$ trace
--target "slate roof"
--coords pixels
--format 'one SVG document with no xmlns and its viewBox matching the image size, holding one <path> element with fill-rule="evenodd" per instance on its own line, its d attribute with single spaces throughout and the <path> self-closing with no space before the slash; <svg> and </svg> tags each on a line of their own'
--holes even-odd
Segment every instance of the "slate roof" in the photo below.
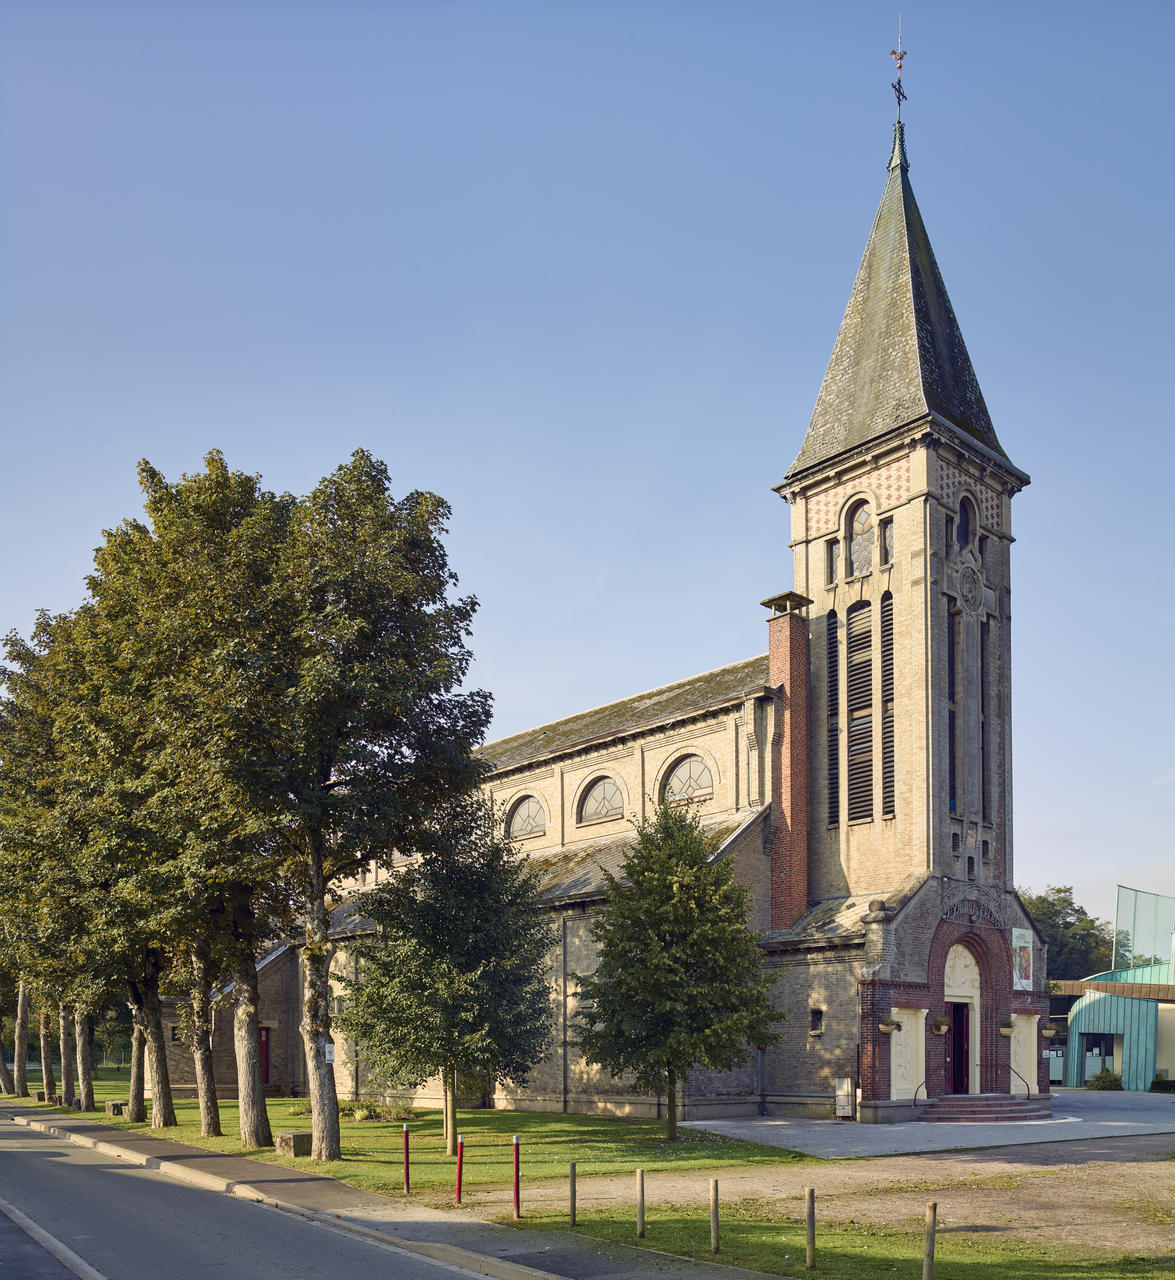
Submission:
<svg viewBox="0 0 1175 1280">
<path fill-rule="evenodd" d="M 767 658 L 764 654 L 597 708 L 484 745 L 477 753 L 499 771 L 587 744 L 601 738 L 611 738 L 725 704 L 764 687 L 767 680 Z"/>
<path fill-rule="evenodd" d="M 532 854 L 532 862 L 540 869 L 542 898 L 551 903 L 573 899 L 589 900 L 603 895 L 606 884 L 604 870 L 616 876 L 636 841 L 637 833 L 631 829 L 614 836 L 561 848 L 548 855 Z M 768 811 L 765 807 L 749 815 L 723 818 L 713 822 L 703 822 L 704 831 L 716 839 L 715 856 L 720 856 L 736 837 L 751 826 Z"/>
<path fill-rule="evenodd" d="M 889 890 L 871 890 L 861 894 L 827 899 L 812 906 L 790 929 L 773 931 L 767 936 L 769 941 L 784 944 L 858 940 L 864 938 L 866 929 L 862 918 L 869 913 L 869 902 L 878 898 L 884 901 L 888 915 L 896 915 L 930 877 L 930 873 L 922 871 L 910 874 L 894 888 Z"/>
<path fill-rule="evenodd" d="M 902 124 L 897 123 L 887 181 L 802 448 L 788 473 L 787 480 L 932 413 L 1004 458 L 910 185 Z"/>
</svg>

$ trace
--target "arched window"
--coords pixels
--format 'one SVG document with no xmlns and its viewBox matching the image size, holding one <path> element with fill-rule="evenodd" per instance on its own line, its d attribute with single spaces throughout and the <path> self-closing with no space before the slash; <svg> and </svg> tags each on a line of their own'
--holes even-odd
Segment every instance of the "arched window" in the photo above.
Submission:
<svg viewBox="0 0 1175 1280">
<path fill-rule="evenodd" d="M 974 508 L 970 500 L 964 496 L 960 502 L 958 518 L 956 528 L 956 537 L 959 548 L 964 549 L 970 545 L 974 537 L 976 529 L 976 521 Z"/>
<path fill-rule="evenodd" d="M 523 796 L 511 809 L 507 825 L 508 839 L 517 840 L 543 835 L 546 829 L 546 813 L 540 801 L 533 796 Z"/>
<path fill-rule="evenodd" d="M 871 572 L 875 537 L 874 522 L 867 503 L 861 501 L 850 510 L 847 525 L 847 538 L 849 546 L 849 576 L 855 577 Z"/>
<path fill-rule="evenodd" d="M 610 777 L 602 777 L 594 782 L 586 792 L 580 805 L 579 822 L 586 823 L 621 816 L 623 809 L 623 798 L 619 786 Z"/>
<path fill-rule="evenodd" d="M 711 771 L 699 755 L 687 755 L 677 762 L 667 777 L 663 790 L 663 799 L 667 802 L 675 802 L 708 799 L 713 795 L 713 779 Z"/>
</svg>

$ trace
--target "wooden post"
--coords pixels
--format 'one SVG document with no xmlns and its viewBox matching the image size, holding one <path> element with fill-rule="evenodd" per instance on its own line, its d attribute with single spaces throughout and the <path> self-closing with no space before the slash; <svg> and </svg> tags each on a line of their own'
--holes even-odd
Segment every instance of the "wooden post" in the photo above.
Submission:
<svg viewBox="0 0 1175 1280">
<path fill-rule="evenodd" d="M 937 1202 L 930 1202 L 926 1208 L 924 1253 L 923 1274 L 923 1280 L 933 1280 Z"/>
<path fill-rule="evenodd" d="M 409 1150 L 409 1124 L 403 1123 L 403 1187 L 405 1195 L 410 1194 L 410 1173 Z"/>
<path fill-rule="evenodd" d="M 519 1135 L 513 1135 L 513 1216 L 515 1220 L 520 1219 L 520 1162 Z"/>
<path fill-rule="evenodd" d="M 716 1255 L 719 1251 L 718 1189 L 718 1179 L 710 1179 L 710 1215 L 711 1237 L 711 1252 Z"/>
<path fill-rule="evenodd" d="M 636 1172 L 637 1204 L 637 1238 L 645 1238 L 645 1199 L 644 1170 L 639 1168 Z"/>
<path fill-rule="evenodd" d="M 462 1201 L 462 1183 L 464 1146 L 463 1141 L 463 1135 L 457 1134 L 457 1160 L 456 1175 L 455 1204 L 460 1205 Z"/>
<path fill-rule="evenodd" d="M 815 1188 L 810 1186 L 805 1189 L 806 1252 L 806 1269 L 811 1270 L 815 1268 Z"/>
<path fill-rule="evenodd" d="M 576 1161 L 571 1161 L 570 1166 L 569 1193 L 569 1225 L 573 1228 L 576 1224 Z"/>
</svg>

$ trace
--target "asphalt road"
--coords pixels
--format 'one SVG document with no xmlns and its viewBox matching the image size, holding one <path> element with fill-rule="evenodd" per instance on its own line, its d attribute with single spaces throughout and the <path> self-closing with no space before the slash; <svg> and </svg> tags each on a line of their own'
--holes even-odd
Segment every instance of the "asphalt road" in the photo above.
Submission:
<svg viewBox="0 0 1175 1280">
<path fill-rule="evenodd" d="M 23 1128 L 3 1124 L 0 1128 L 0 1198 L 33 1221 L 107 1280 L 320 1280 L 451 1280 L 473 1274 L 455 1267 L 357 1239 L 258 1204 L 174 1182 L 167 1177 Z M 74 1280 L 75 1272 L 61 1265 L 4 1215 L 0 1213 L 0 1280 Z"/>
</svg>

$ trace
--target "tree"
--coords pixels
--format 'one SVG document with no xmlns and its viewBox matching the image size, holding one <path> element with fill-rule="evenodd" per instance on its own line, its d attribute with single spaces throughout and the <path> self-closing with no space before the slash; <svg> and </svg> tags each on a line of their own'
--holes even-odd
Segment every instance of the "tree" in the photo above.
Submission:
<svg viewBox="0 0 1175 1280">
<path fill-rule="evenodd" d="M 677 1083 L 695 1066 L 724 1071 L 746 1060 L 751 1046 L 771 1043 L 776 1037 L 771 1028 L 781 1017 L 769 1000 L 769 981 L 761 976 L 761 953 L 747 926 L 749 899 L 746 889 L 733 881 L 731 863 L 714 858 L 714 841 L 703 832 L 696 811 L 679 804 L 661 804 L 646 821 L 636 824 L 637 842 L 617 877 L 605 871 L 609 899 L 591 927 L 600 952 L 593 976 L 578 976 L 580 1002 L 574 1039 L 586 1057 L 617 1075 L 631 1071 L 638 1090 L 667 1094 L 667 1139 L 677 1139 Z"/>
<path fill-rule="evenodd" d="M 1049 978 L 1061 980 L 1082 978 L 1110 969 L 1113 962 L 1114 937 L 1112 925 L 1107 921 L 1091 917 L 1085 909 L 1074 902 L 1072 886 L 1048 886 L 1043 894 L 1035 894 L 1026 890 L 1017 890 L 1022 901 L 1048 946 L 1047 969 Z"/>
<path fill-rule="evenodd" d="M 345 983 L 348 1007 L 336 1021 L 345 1034 L 360 1042 L 362 1055 L 388 1080 L 416 1085 L 439 1073 L 444 1087 L 446 1136 L 450 1156 L 456 1152 L 456 1081 L 459 1074 L 523 1082 L 550 1035 L 552 1009 L 548 978 L 551 926 L 539 898 L 538 875 L 501 835 L 501 819 L 483 797 L 473 792 L 442 805 L 429 824 L 429 843 L 419 860 L 394 872 L 390 880 L 359 899 L 358 908 L 376 924 L 376 937 L 354 945 L 359 977 Z"/>
</svg>

